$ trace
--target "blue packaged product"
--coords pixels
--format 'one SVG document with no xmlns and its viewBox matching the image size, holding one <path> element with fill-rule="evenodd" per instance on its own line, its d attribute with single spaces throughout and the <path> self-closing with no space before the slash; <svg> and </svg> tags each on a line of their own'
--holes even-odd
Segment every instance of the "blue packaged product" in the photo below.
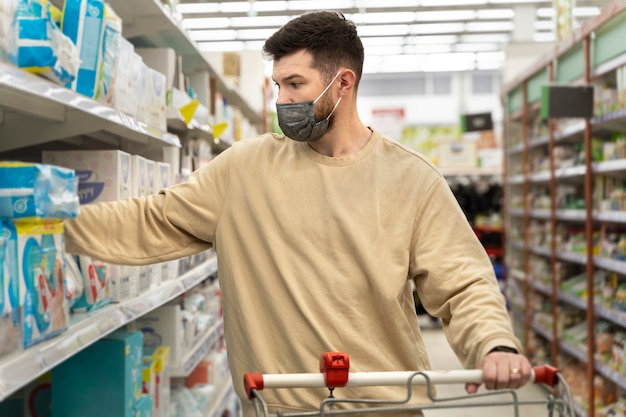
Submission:
<svg viewBox="0 0 626 417">
<path fill-rule="evenodd" d="M 75 218 L 78 214 L 80 205 L 78 195 L 78 181 L 73 170 L 52 165 L 15 162 L 0 162 L 0 218 L 20 219 L 36 217 L 43 218 Z"/>
<path fill-rule="evenodd" d="M 8 38 L 7 45 L 9 59 L 15 65 L 25 70 L 40 74 L 60 84 L 64 85 L 72 82 L 77 74 L 79 63 L 78 52 L 70 39 L 64 35 L 54 22 L 52 16 L 52 5 L 43 6 L 42 2 L 35 0 L 19 0 L 16 4 L 16 9 L 11 27 L 11 34 Z"/>
</svg>

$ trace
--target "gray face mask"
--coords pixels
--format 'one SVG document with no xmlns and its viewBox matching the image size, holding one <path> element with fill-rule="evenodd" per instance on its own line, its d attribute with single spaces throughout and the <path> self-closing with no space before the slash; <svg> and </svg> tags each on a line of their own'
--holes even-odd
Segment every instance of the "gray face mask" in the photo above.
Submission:
<svg viewBox="0 0 626 417">
<path fill-rule="evenodd" d="M 341 100 L 341 96 L 328 116 L 324 119 L 320 121 L 315 121 L 315 104 L 327 91 L 340 74 L 340 71 L 317 98 L 313 101 L 276 104 L 278 121 L 280 128 L 286 136 L 296 141 L 307 142 L 315 141 L 321 138 L 327 131 L 330 118 Z"/>
</svg>

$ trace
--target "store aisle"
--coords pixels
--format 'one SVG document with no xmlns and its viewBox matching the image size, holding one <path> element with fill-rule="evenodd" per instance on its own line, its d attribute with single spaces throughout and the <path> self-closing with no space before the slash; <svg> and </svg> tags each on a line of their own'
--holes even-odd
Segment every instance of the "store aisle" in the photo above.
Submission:
<svg viewBox="0 0 626 417">
<path fill-rule="evenodd" d="M 426 317 L 419 317 L 422 324 L 423 335 L 431 361 L 433 369 L 441 370 L 456 369 L 462 369 L 461 365 L 448 344 L 441 328 L 432 324 Z M 483 417 L 487 415 L 496 415 L 502 417 L 515 416 L 513 406 L 483 407 L 472 407 L 466 406 L 462 408 L 431 410 L 425 412 L 426 417 Z M 532 384 L 524 387 L 518 391 L 520 400 L 542 400 L 547 398 L 548 390 Z M 457 396 L 467 396 L 463 385 L 446 385 L 437 387 L 438 398 L 445 398 Z M 520 407 L 519 417 L 540 417 L 549 415 L 545 404 Z M 511 396 L 498 395 L 477 399 L 484 403 L 499 401 L 509 401 Z M 479 393 L 487 392 L 482 387 Z"/>
</svg>

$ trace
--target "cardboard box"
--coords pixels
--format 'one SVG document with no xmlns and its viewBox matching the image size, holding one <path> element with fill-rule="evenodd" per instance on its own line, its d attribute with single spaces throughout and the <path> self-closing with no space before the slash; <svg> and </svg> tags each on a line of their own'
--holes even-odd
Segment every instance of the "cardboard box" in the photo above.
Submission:
<svg viewBox="0 0 626 417">
<path fill-rule="evenodd" d="M 142 333 L 118 330 L 79 352 L 54 368 L 52 372 L 52 417 L 103 417 L 132 415 L 138 402 L 142 397 Z"/>
<path fill-rule="evenodd" d="M 44 162 L 74 169 L 79 180 L 78 190 L 80 203 L 85 204 L 106 201 L 113 201 L 131 198 L 131 155 L 119 150 L 79 150 L 77 151 L 44 151 L 41 156 Z"/>
<path fill-rule="evenodd" d="M 146 65 L 162 74 L 166 77 L 165 87 L 167 91 L 172 90 L 176 76 L 177 58 L 175 50 L 171 48 L 136 48 L 135 50 L 137 54 L 141 56 Z"/>
</svg>

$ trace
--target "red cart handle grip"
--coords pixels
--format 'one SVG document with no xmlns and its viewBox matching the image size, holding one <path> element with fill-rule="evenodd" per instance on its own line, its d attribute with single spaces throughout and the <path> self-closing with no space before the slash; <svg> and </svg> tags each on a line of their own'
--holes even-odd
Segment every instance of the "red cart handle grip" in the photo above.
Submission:
<svg viewBox="0 0 626 417">
<path fill-rule="evenodd" d="M 559 381 L 557 374 L 560 373 L 558 369 L 549 365 L 541 365 L 533 368 L 534 374 L 534 378 L 533 382 L 536 384 L 545 384 L 553 387 L 557 385 Z"/>
</svg>

